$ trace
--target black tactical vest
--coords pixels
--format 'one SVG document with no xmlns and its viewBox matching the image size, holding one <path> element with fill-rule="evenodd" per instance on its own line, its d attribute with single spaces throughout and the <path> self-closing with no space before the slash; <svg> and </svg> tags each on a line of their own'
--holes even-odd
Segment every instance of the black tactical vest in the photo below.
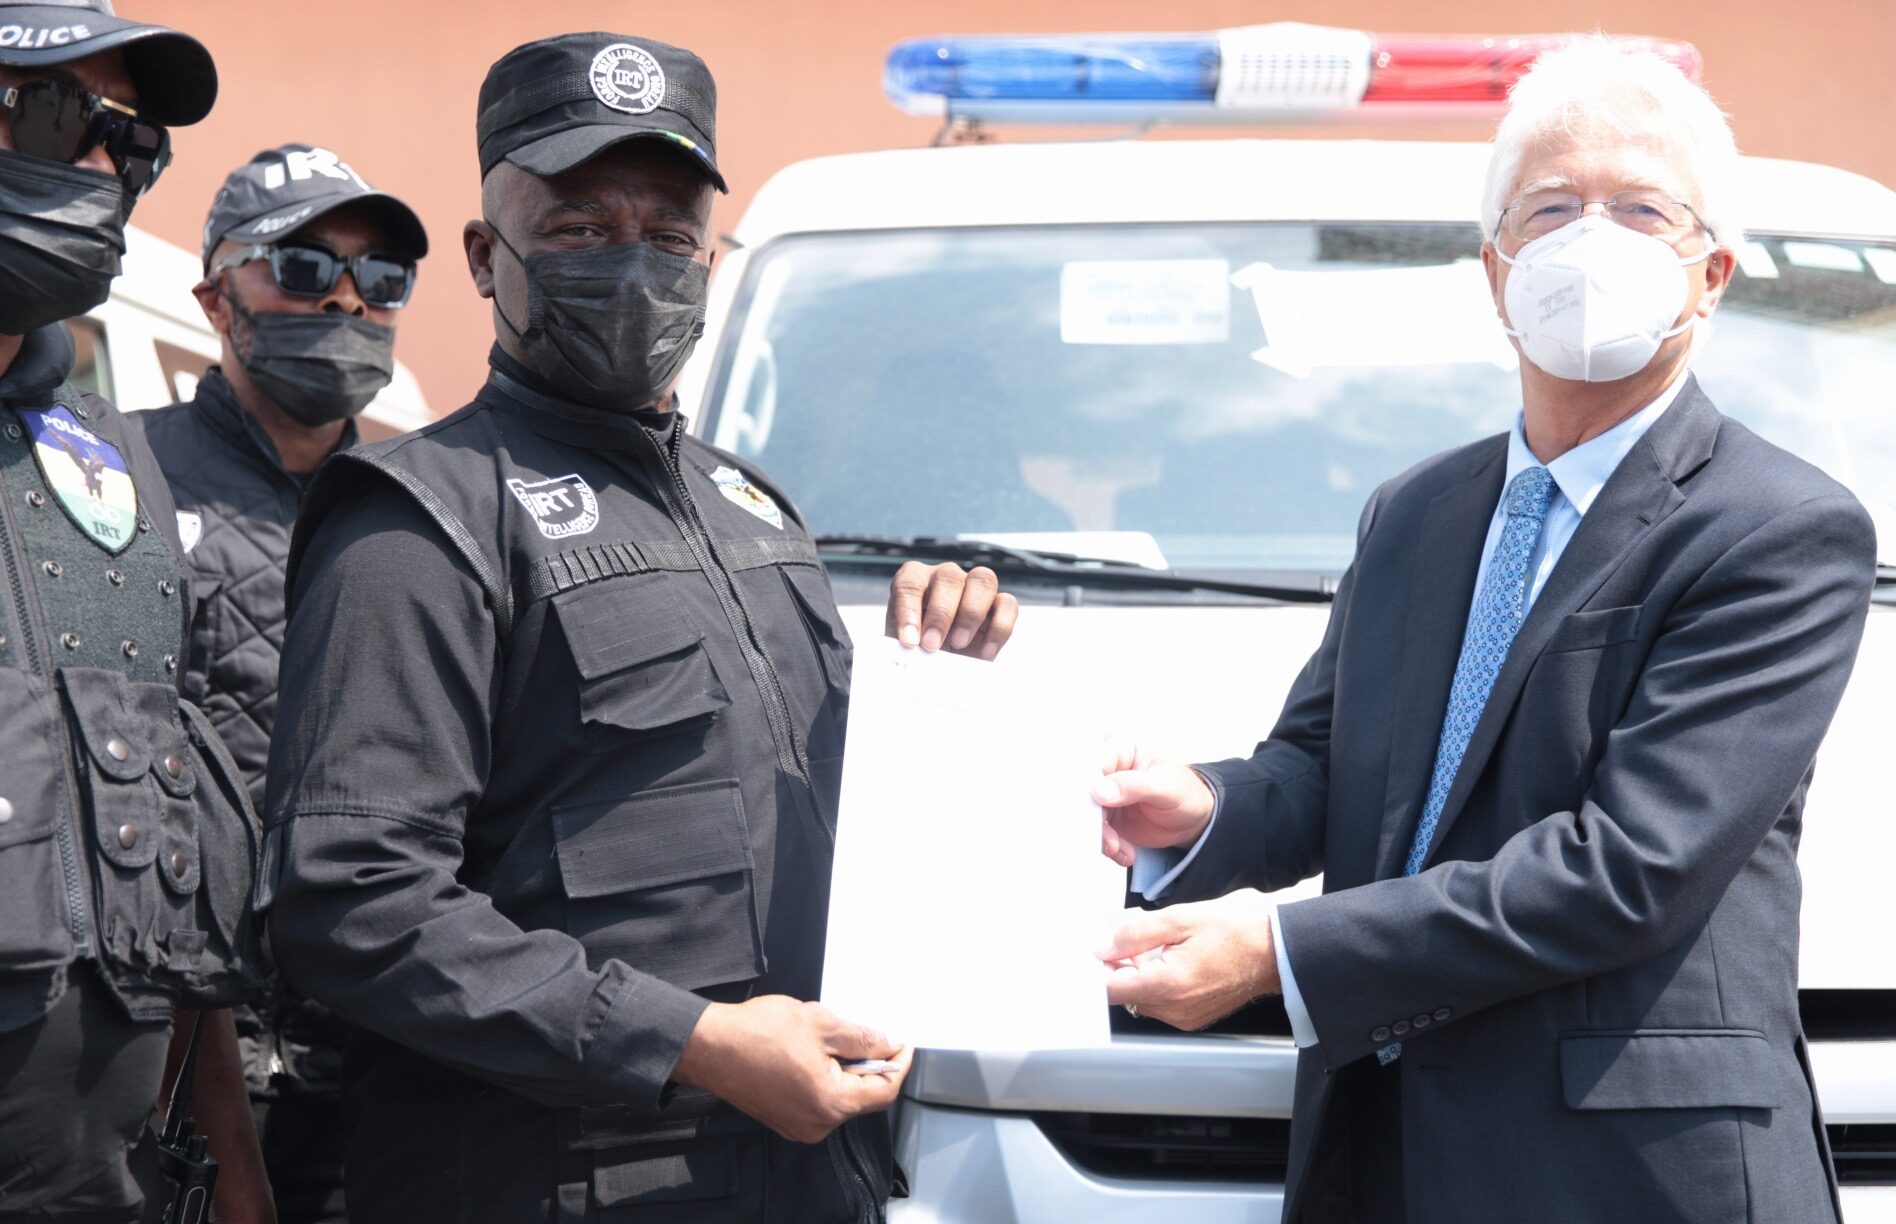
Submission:
<svg viewBox="0 0 1896 1224">
<path fill-rule="evenodd" d="M 178 697 L 177 676 L 190 595 L 176 548 L 174 511 L 162 478 L 135 430 L 104 400 L 63 385 L 49 395 L 0 404 L 0 727 L 0 1026 L 17 1027 L 44 1013 L 64 990 L 66 969 L 76 959 L 92 960 L 133 1019 L 165 1019 L 175 1004 L 223 1005 L 247 994 L 260 983 L 251 901 L 259 833 L 240 776 L 201 712 Z"/>
<path fill-rule="evenodd" d="M 501 652 L 486 790 L 467 818 L 460 878 L 523 929 L 563 929 L 580 943 L 595 970 L 611 958 L 721 1002 L 776 992 L 814 1000 L 820 980 L 852 648 L 813 542 L 787 499 L 744 462 L 674 427 L 666 431 L 552 399 L 497 371 L 474 404 L 420 432 L 332 457 L 307 491 L 287 575 L 294 602 L 298 561 L 325 515 L 371 483 L 393 482 L 427 512 L 485 589 Z M 608 1109 L 571 1110 L 563 1131 L 579 1149 L 756 1126 L 706 1095 L 681 1087 L 658 1117 Z M 886 1197 L 890 1147 L 886 1118 L 862 1119 L 832 1136 L 840 1168 L 860 1168 L 877 1203 Z"/>
</svg>

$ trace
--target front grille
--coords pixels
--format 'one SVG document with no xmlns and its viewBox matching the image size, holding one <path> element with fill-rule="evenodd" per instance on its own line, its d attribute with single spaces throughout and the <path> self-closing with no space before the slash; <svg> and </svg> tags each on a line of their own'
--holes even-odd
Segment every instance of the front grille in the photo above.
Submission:
<svg viewBox="0 0 1896 1224">
<path fill-rule="evenodd" d="M 1799 1003 L 1803 1026 L 1809 1040 L 1896 1040 L 1896 990 L 1800 990 Z"/>
<path fill-rule="evenodd" d="M 1034 1115 L 1035 1123 L 1073 1164 L 1099 1176 L 1279 1184 L 1285 1179 L 1289 1129 L 1288 1119 L 1231 1118 L 1083 1113 L 1043 1113 Z M 1806 990 L 1799 993 L 1802 1024 L 1810 1041 L 1896 1040 L 1896 990 Z M 1827 1129 L 1840 1182 L 1846 1185 L 1896 1185 L 1896 1123 L 1830 1124 Z M 1250 1005 L 1205 1031 L 1220 1033 L 1289 1037 L 1291 1029 L 1280 999 L 1271 998 Z M 1112 1009 L 1112 1031 L 1128 1035 L 1178 1035 L 1169 1025 Z"/>
<path fill-rule="evenodd" d="M 1211 1180 L 1250 1184 L 1280 1184 L 1286 1179 L 1289 1126 L 1288 1119 L 1062 1113 L 1039 1113 L 1032 1119 L 1069 1161 L 1094 1175 L 1143 1180 Z M 1831 1124 L 1827 1129 L 1839 1182 L 1848 1186 L 1896 1185 L 1896 1124 Z"/>
<path fill-rule="evenodd" d="M 1827 1128 L 1839 1182 L 1846 1185 L 1896 1185 L 1896 1124 L 1831 1124 Z"/>
<path fill-rule="evenodd" d="M 1091 1173 L 1108 1177 L 1179 1180 L 1211 1180 L 1247 1183 L 1281 1183 L 1286 1176 L 1289 1129 L 1288 1119 L 1133 1115 L 1086 1113 L 1036 1113 L 1033 1120 L 1070 1162 Z"/>
</svg>

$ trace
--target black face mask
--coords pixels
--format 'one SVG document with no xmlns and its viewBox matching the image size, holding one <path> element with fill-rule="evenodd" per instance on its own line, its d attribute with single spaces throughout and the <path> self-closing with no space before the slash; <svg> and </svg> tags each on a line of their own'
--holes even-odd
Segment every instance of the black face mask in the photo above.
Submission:
<svg viewBox="0 0 1896 1224">
<path fill-rule="evenodd" d="M 524 259 L 495 227 L 496 236 L 525 270 L 528 289 L 528 324 L 523 331 L 501 313 L 502 321 L 519 339 L 529 366 L 556 389 L 578 403 L 611 411 L 630 412 L 651 407 L 659 400 L 691 353 L 704 328 L 709 269 L 693 260 L 641 241 L 575 251 L 536 254 Z"/>
<path fill-rule="evenodd" d="M 125 248 L 124 228 L 133 202 L 116 176 L 0 150 L 0 334 L 21 335 L 46 325 L 82 315 L 107 299 Z"/>
<path fill-rule="evenodd" d="M 249 332 L 249 344 L 239 357 L 252 383 L 294 419 L 311 427 L 337 422 L 358 413 L 392 380 L 394 329 L 339 312 L 249 312 L 225 292 L 225 298 Z"/>
</svg>

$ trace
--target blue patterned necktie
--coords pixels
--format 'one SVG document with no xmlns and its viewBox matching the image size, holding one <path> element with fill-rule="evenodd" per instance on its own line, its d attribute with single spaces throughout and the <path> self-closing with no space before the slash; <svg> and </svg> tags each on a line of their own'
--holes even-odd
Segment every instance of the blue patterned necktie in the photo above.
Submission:
<svg viewBox="0 0 1896 1224">
<path fill-rule="evenodd" d="M 1529 564 L 1555 489 L 1546 467 L 1530 467 L 1517 474 L 1505 493 L 1506 519 L 1470 615 L 1451 688 L 1426 800 L 1404 868 L 1405 877 L 1419 873 L 1459 768 L 1491 690 L 1526 614 L 1530 577 Z M 1401 1054 L 1399 1042 L 1379 1049 L 1378 1057 L 1385 1066 Z"/>
</svg>

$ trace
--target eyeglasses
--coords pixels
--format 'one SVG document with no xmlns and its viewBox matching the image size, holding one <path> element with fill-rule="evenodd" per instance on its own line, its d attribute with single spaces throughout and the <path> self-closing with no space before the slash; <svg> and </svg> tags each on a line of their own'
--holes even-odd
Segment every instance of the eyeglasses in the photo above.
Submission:
<svg viewBox="0 0 1896 1224">
<path fill-rule="evenodd" d="M 96 147 L 105 149 L 130 195 L 139 197 L 155 183 L 172 158 L 168 129 L 163 126 L 140 118 L 136 110 L 92 92 L 65 78 L 48 77 L 0 90 L 0 104 L 10 116 L 13 146 L 18 153 L 72 165 Z"/>
<path fill-rule="evenodd" d="M 213 267 L 214 272 L 228 270 L 251 262 L 268 260 L 278 288 L 286 293 L 317 298 L 334 291 L 345 268 L 349 272 L 364 303 L 380 308 L 395 309 L 405 305 L 412 291 L 416 275 L 416 262 L 384 254 L 368 253 L 346 258 L 323 246 L 306 244 L 253 245 L 232 253 Z"/>
<path fill-rule="evenodd" d="M 1715 240 L 1716 236 L 1689 204 L 1652 190 L 1633 190 L 1618 193 L 1602 201 L 1586 201 L 1574 193 L 1550 191 L 1531 193 L 1503 209 L 1496 237 L 1503 231 L 1518 240 L 1529 241 L 1541 237 L 1582 218 L 1589 203 L 1604 203 L 1608 219 L 1619 225 L 1672 243 L 1703 227 Z"/>
</svg>

